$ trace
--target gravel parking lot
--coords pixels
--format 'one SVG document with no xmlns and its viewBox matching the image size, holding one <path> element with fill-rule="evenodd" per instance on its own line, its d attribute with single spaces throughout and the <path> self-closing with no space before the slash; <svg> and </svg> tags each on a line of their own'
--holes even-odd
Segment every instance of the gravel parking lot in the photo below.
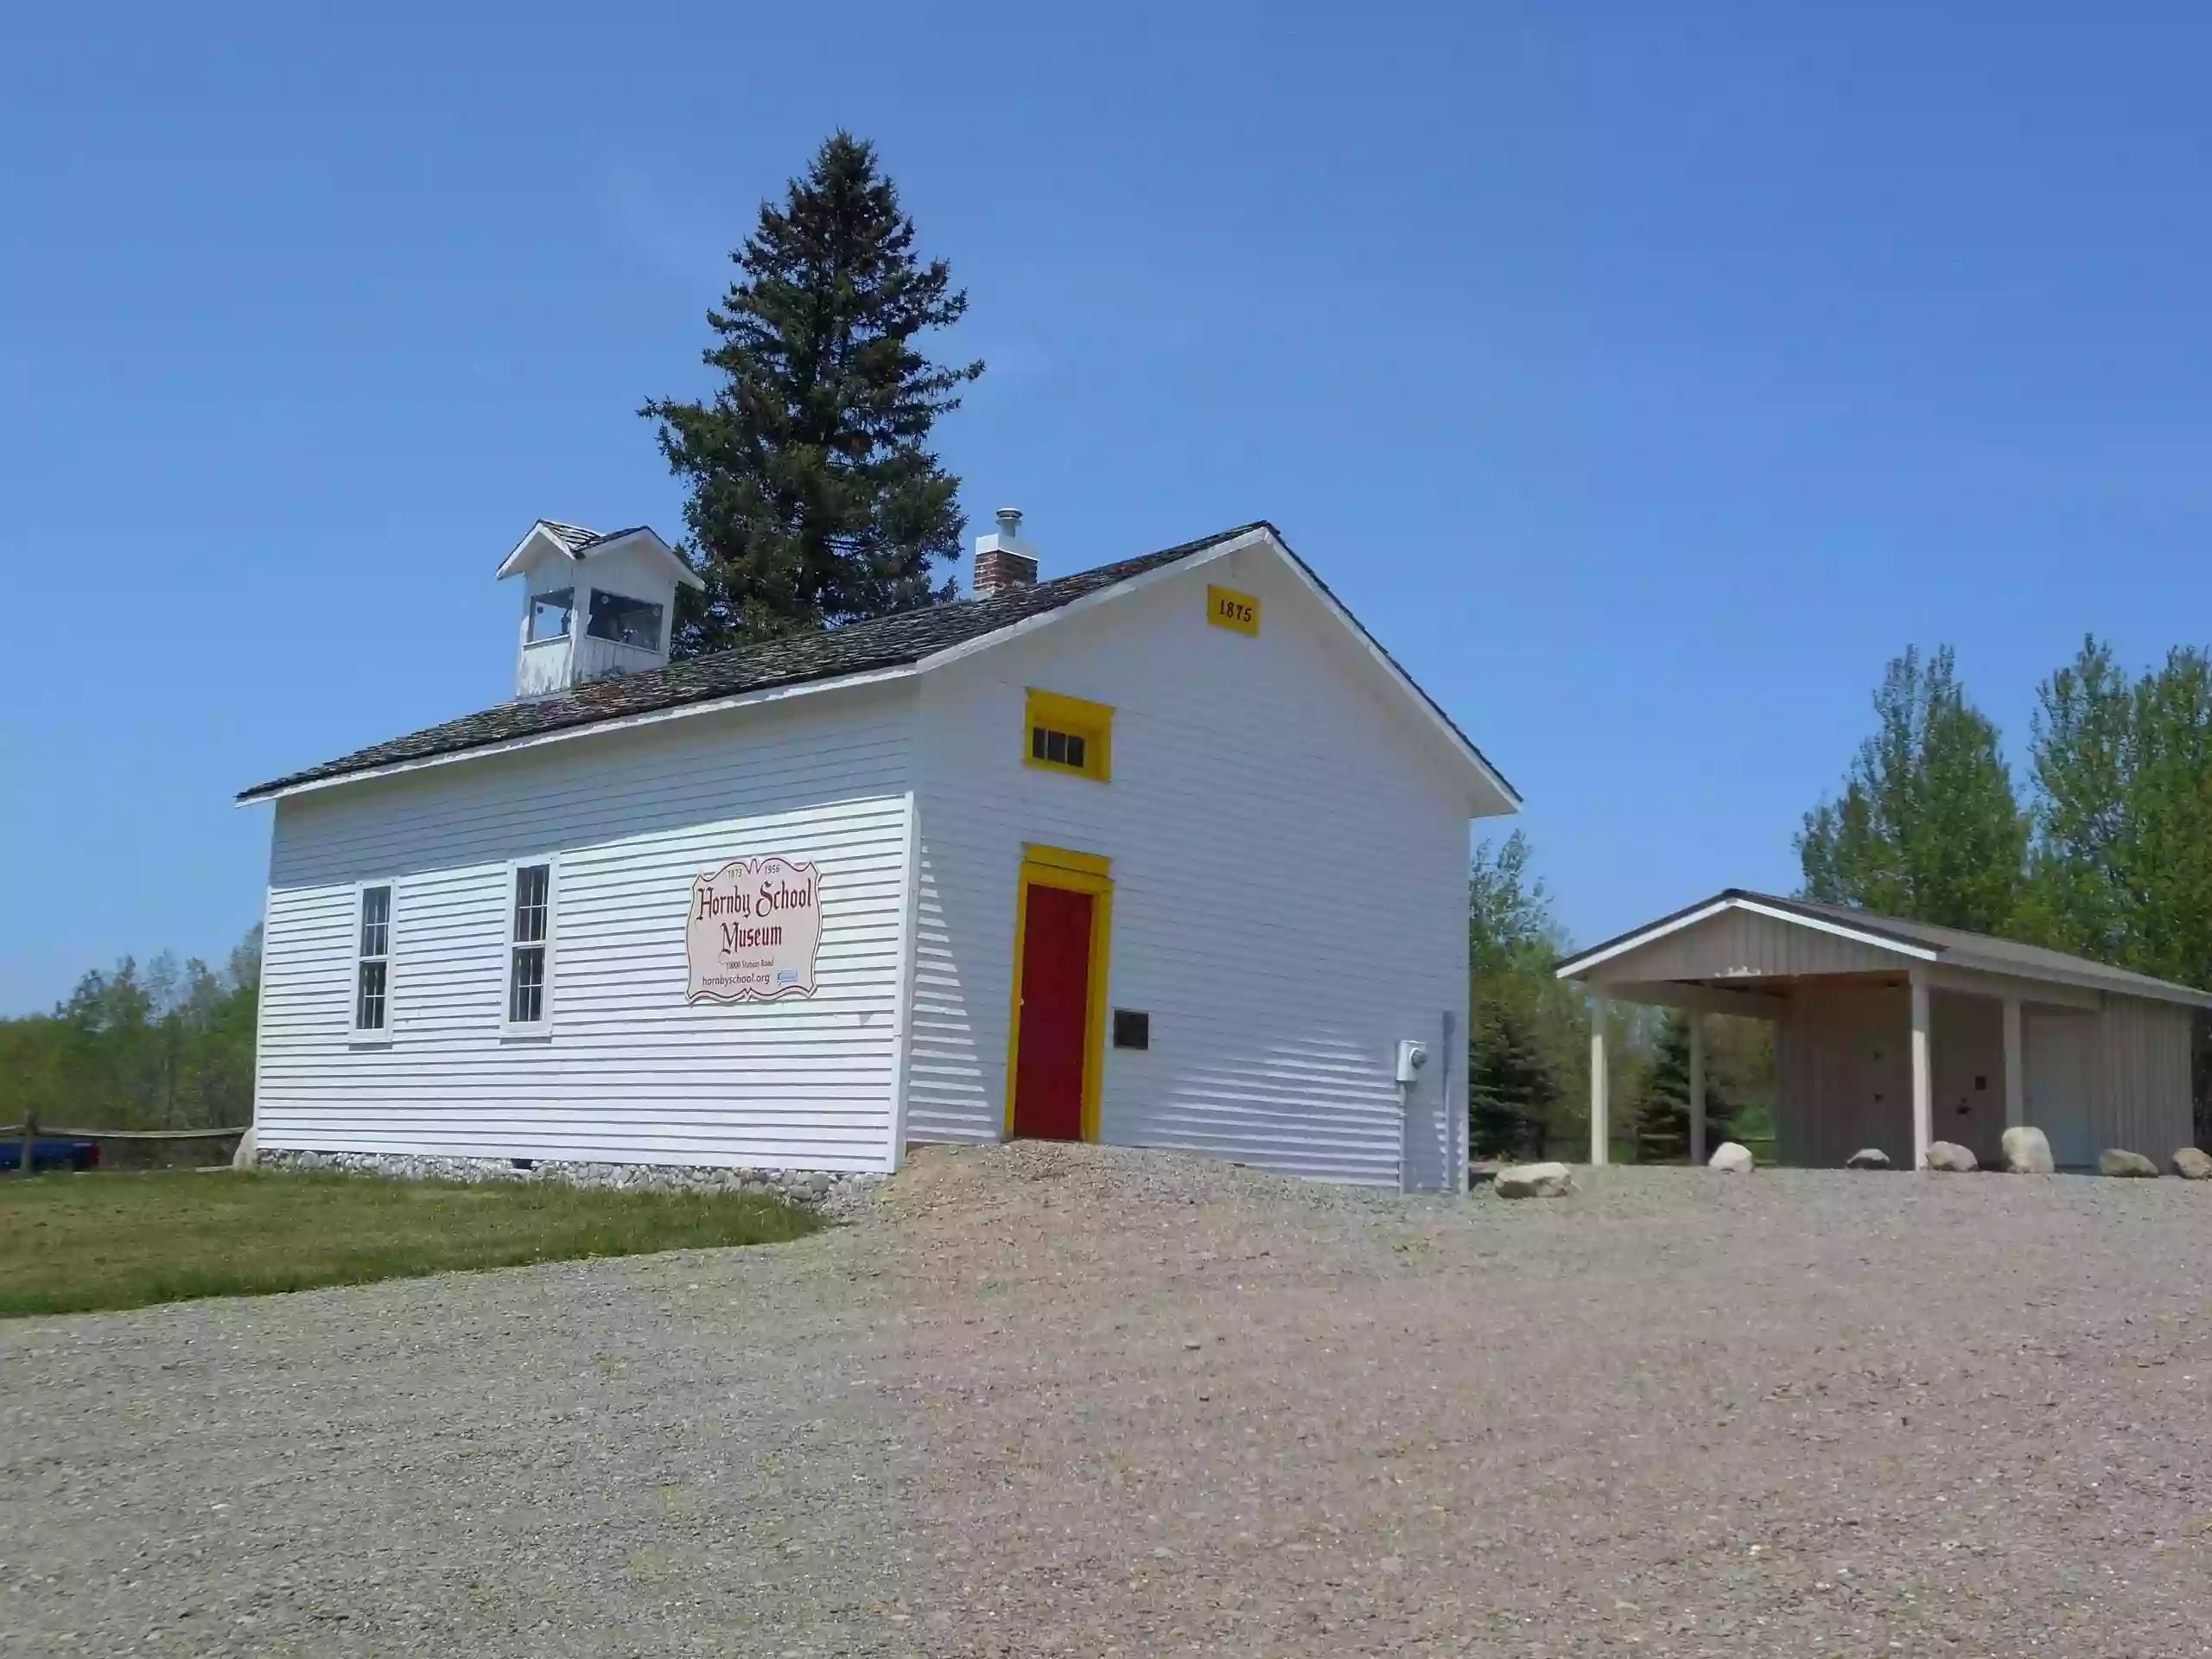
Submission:
<svg viewBox="0 0 2212 1659">
<path fill-rule="evenodd" d="M 659 1654 L 2202 1654 L 2212 1642 L 2212 1490 L 2204 1448 L 2212 1381 L 2212 1187 L 2168 1180 L 1623 1169 L 1556 1201 L 1399 1199 L 1307 1187 L 1162 1155 L 1024 1145 L 922 1154 L 855 1224 L 789 1245 L 551 1267 L 0 1325 L 0 1653 Z"/>
</svg>

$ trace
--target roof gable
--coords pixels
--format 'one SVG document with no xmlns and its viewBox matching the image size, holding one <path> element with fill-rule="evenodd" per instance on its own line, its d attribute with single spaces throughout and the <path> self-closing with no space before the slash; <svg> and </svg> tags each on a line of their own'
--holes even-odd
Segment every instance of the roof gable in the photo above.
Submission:
<svg viewBox="0 0 2212 1659">
<path fill-rule="evenodd" d="M 526 572 L 550 561 L 563 561 L 573 565 L 616 551 L 636 552 L 665 566 L 670 575 L 679 584 L 702 590 L 704 583 L 689 564 L 649 526 L 639 525 L 603 532 L 562 522 L 539 519 L 503 561 L 495 574 L 496 580 Z"/>
<path fill-rule="evenodd" d="M 1266 545 L 1281 556 L 1395 685 L 1414 715 L 1457 752 L 1478 784 L 1478 796 L 1491 811 L 1514 810 L 1520 798 L 1472 744 L 1263 520 L 1145 556 L 1020 588 L 673 663 L 664 668 L 576 686 L 557 696 L 503 704 L 253 786 L 236 798 L 245 804 L 349 780 L 496 752 L 642 720 L 702 711 L 772 691 L 824 690 L 858 680 L 924 671 L 1133 590 L 1161 575 L 1241 547 Z M 562 532 L 589 537 L 579 528 L 541 521 L 502 567 L 502 574 L 537 541 L 557 543 L 571 557 Z"/>
</svg>

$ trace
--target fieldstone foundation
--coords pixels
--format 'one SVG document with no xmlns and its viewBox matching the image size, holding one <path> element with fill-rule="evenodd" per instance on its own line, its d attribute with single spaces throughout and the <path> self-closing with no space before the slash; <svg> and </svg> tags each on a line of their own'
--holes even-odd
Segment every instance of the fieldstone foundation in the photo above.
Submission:
<svg viewBox="0 0 2212 1659">
<path fill-rule="evenodd" d="M 879 1173 L 817 1172 L 674 1165 L 650 1165 L 539 1160 L 536 1161 L 429 1155 L 262 1149 L 257 1160 L 262 1168 L 332 1171 L 410 1179 L 439 1179 L 467 1182 L 552 1180 L 577 1186 L 745 1193 L 774 1197 L 835 1217 L 858 1210 L 872 1189 L 888 1178 Z"/>
</svg>

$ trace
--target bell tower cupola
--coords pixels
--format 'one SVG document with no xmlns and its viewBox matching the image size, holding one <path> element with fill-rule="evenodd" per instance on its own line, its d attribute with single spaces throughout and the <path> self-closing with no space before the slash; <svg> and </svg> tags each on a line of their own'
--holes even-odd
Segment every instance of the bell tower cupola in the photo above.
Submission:
<svg viewBox="0 0 2212 1659">
<path fill-rule="evenodd" d="M 668 661 L 676 593 L 679 586 L 704 587 L 690 567 L 649 527 L 640 526 L 602 533 L 569 524 L 539 519 L 500 566 L 498 577 L 522 576 L 524 593 L 515 682 L 517 698 L 554 696 L 579 684 L 664 666 Z"/>
</svg>

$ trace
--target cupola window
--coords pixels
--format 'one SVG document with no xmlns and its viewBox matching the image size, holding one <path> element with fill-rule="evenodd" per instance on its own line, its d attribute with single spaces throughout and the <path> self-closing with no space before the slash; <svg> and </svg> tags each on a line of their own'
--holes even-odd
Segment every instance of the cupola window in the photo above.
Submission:
<svg viewBox="0 0 2212 1659">
<path fill-rule="evenodd" d="M 533 645 L 567 638 L 570 632 L 573 607 L 573 588 L 564 588 L 531 595 L 529 624 L 529 639 Z"/>
<path fill-rule="evenodd" d="M 592 593 L 587 632 L 589 637 L 632 645 L 657 652 L 661 644 L 662 606 L 596 590 Z"/>
</svg>

